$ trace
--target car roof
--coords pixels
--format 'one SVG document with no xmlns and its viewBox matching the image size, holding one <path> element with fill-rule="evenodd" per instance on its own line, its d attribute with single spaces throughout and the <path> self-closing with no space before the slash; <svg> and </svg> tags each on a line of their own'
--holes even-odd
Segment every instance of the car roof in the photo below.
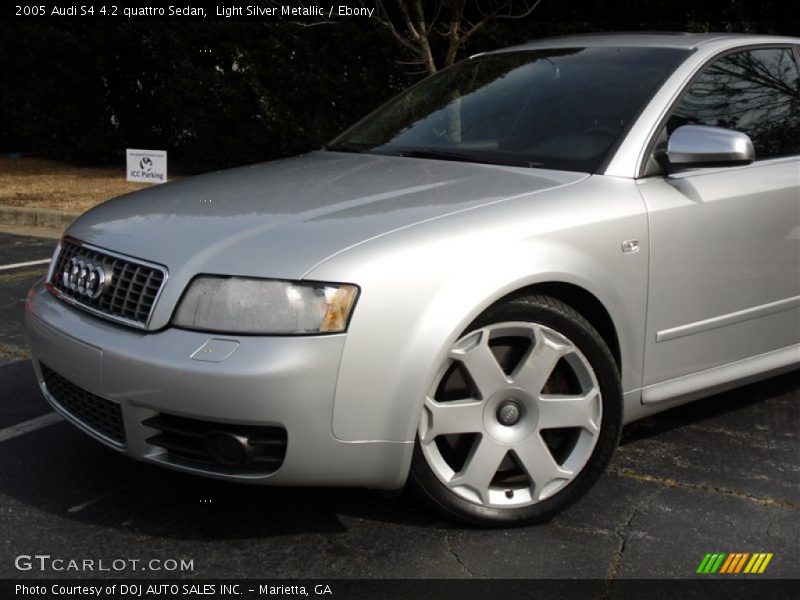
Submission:
<svg viewBox="0 0 800 600">
<path fill-rule="evenodd" d="M 713 42 L 725 42 L 735 45 L 739 43 L 746 44 L 783 42 L 788 43 L 798 43 L 800 40 L 796 38 L 736 33 L 697 33 L 675 32 L 601 32 L 544 38 L 496 51 L 498 52 L 513 51 L 529 49 L 551 48 L 612 46 L 677 48 L 691 50 Z"/>
</svg>

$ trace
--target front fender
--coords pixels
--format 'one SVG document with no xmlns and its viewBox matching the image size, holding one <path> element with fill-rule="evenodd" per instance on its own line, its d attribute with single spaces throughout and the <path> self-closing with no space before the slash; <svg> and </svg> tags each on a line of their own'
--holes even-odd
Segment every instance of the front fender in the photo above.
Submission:
<svg viewBox="0 0 800 600">
<path fill-rule="evenodd" d="M 617 328 L 622 358 L 623 387 L 627 391 L 641 386 L 643 334 L 646 304 L 648 255 L 647 220 L 642 203 L 632 181 L 594 176 L 590 192 L 573 185 L 557 194 L 527 197 L 425 223 L 378 238 L 337 255 L 308 274 L 310 279 L 355 281 L 362 289 L 348 332 L 340 367 L 332 420 L 333 434 L 346 441 L 386 440 L 409 441 L 415 437 L 422 400 L 429 391 L 450 347 L 472 320 L 492 304 L 516 290 L 540 283 L 559 282 L 579 286 L 596 297 L 606 308 Z M 622 253 L 622 240 L 639 239 L 640 251 L 631 255 Z"/>
</svg>

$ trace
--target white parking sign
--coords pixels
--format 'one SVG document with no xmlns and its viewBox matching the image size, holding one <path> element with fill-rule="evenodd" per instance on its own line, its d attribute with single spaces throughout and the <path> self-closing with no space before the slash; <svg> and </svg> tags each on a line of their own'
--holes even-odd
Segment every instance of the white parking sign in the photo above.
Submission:
<svg viewBox="0 0 800 600">
<path fill-rule="evenodd" d="M 167 181 L 167 152 L 159 150 L 126 149 L 127 181 L 151 183 L 163 183 Z"/>
</svg>

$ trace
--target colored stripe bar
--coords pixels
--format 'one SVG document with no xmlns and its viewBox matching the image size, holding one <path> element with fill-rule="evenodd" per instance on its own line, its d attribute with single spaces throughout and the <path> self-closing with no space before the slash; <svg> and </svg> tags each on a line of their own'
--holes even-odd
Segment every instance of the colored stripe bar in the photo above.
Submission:
<svg viewBox="0 0 800 600">
<path fill-rule="evenodd" d="M 731 570 L 733 571 L 731 572 L 740 573 L 745 563 L 745 562 L 750 555 L 749 553 L 742 553 L 741 557 L 736 566 L 735 571 Z"/>
<path fill-rule="evenodd" d="M 705 573 L 706 571 L 706 567 L 710 560 L 712 555 L 710 553 L 706 553 L 704 557 L 697 569 L 695 573 Z"/>
<path fill-rule="evenodd" d="M 757 574 L 764 573 L 767 566 L 773 557 L 773 553 L 756 553 L 741 552 L 737 553 L 706 553 L 697 568 L 696 573 L 701 574 L 738 574 L 742 573 L 747 574 Z"/>
<path fill-rule="evenodd" d="M 756 572 L 765 555 L 758 553 L 754 553 L 744 570 L 745 574 Z"/>
<path fill-rule="evenodd" d="M 741 555 L 740 553 L 732 553 L 728 555 L 729 560 L 728 560 L 720 571 L 720 573 L 725 574 L 733 572 L 736 566 Z"/>
<path fill-rule="evenodd" d="M 723 573 L 727 573 L 731 565 L 734 561 L 736 555 L 734 554 L 729 554 L 727 559 L 722 566 L 720 572 Z"/>
<path fill-rule="evenodd" d="M 726 555 L 725 553 L 719 553 L 718 557 L 711 568 L 709 572 L 713 574 L 717 572 L 721 565 Z"/>
<path fill-rule="evenodd" d="M 773 556 L 773 553 L 768 553 L 765 558 L 760 567 L 758 571 L 759 574 L 764 572 L 767 566 L 771 560 Z"/>
</svg>

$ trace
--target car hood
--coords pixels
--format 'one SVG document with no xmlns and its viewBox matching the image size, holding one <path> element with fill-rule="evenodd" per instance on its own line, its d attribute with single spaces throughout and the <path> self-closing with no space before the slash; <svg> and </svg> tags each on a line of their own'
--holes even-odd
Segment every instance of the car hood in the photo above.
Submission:
<svg viewBox="0 0 800 600">
<path fill-rule="evenodd" d="M 315 152 L 298 157 L 212 173 L 153 187 L 110 200 L 84 214 L 67 231 L 70 236 L 98 246 L 165 265 L 170 271 L 170 277 L 185 280 L 198 273 L 210 273 L 297 279 L 325 259 L 363 241 L 418 223 L 479 206 L 576 182 L 588 175 L 577 173 L 421 159 L 331 152 Z"/>
</svg>

